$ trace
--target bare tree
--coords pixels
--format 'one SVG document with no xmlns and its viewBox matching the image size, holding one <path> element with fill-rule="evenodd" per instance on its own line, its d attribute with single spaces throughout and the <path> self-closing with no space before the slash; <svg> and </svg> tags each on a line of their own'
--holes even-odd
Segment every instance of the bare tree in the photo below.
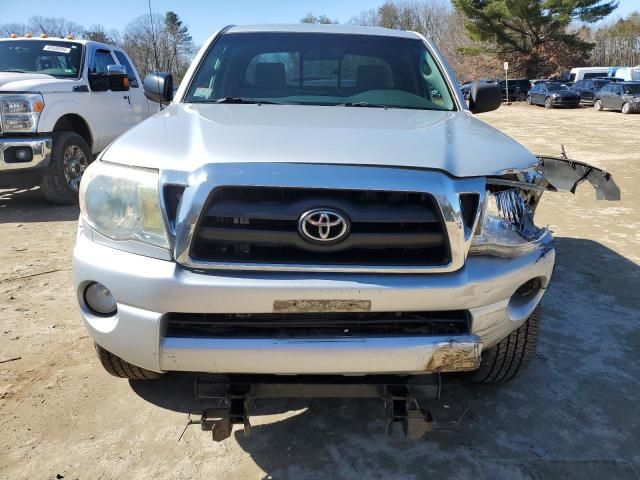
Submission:
<svg viewBox="0 0 640 480">
<path fill-rule="evenodd" d="M 311 13 L 309 13 L 299 21 L 302 23 L 315 24 L 335 24 L 339 23 L 337 19 L 331 20 L 328 16 L 323 14 L 317 17 Z"/>
<path fill-rule="evenodd" d="M 30 29 L 33 34 L 45 34 L 51 37 L 64 37 L 68 35 L 81 36 L 84 32 L 84 28 L 80 25 L 74 22 L 68 20 L 62 17 L 50 17 L 34 16 L 29 19 L 28 24 Z"/>
<path fill-rule="evenodd" d="M 172 73 L 177 83 L 181 80 L 185 73 L 195 49 L 187 29 L 176 16 L 155 14 L 151 15 L 143 15 L 130 22 L 125 29 L 122 44 L 143 77 L 149 72 L 158 70 Z"/>
<path fill-rule="evenodd" d="M 11 34 L 15 34 L 21 36 L 26 35 L 24 34 L 29 33 L 29 26 L 23 23 L 12 22 L 10 23 L 0 24 L 0 37 L 10 36 Z"/>
<path fill-rule="evenodd" d="M 447 59 L 458 78 L 463 81 L 481 78 L 492 78 L 501 74 L 502 64 L 492 55 L 481 52 L 480 44 L 470 39 L 466 31 L 463 19 L 460 14 L 453 10 L 449 2 L 445 0 L 388 0 L 376 10 L 367 10 L 351 18 L 349 23 L 357 25 L 375 26 L 419 32 L 436 45 Z"/>
</svg>

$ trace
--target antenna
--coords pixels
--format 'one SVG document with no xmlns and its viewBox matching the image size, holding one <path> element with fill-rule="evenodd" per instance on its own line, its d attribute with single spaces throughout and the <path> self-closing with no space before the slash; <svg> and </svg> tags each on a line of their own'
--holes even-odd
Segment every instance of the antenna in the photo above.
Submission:
<svg viewBox="0 0 640 480">
<path fill-rule="evenodd" d="M 148 5 L 151 29 L 154 58 L 156 73 L 159 73 L 160 70 L 158 56 L 156 41 L 153 16 L 152 13 L 151 0 L 148 0 Z M 156 74 L 158 92 L 160 89 L 160 81 Z M 163 108 L 162 102 L 159 102 L 160 106 L 160 110 L 164 109 Z"/>
</svg>

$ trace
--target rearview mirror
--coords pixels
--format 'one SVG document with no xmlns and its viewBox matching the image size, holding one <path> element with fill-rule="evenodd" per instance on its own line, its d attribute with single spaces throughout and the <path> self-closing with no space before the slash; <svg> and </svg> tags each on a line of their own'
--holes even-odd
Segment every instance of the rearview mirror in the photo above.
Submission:
<svg viewBox="0 0 640 480">
<path fill-rule="evenodd" d="M 471 86 L 469 98 L 469 110 L 473 113 L 480 113 L 492 111 L 499 108 L 502 102 L 502 90 L 500 85 L 496 84 L 480 82 L 474 82 Z"/>
<path fill-rule="evenodd" d="M 145 96 L 150 100 L 161 104 L 165 103 L 166 104 L 170 103 L 173 99 L 173 79 L 170 73 L 155 72 L 153 73 L 149 73 L 145 78 L 143 82 L 143 88 Z"/>
</svg>

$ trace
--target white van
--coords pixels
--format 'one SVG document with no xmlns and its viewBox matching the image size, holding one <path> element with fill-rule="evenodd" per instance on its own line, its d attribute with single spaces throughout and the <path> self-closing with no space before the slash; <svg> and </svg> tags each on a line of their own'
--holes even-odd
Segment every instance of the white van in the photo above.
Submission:
<svg viewBox="0 0 640 480">
<path fill-rule="evenodd" d="M 600 77 L 607 77 L 610 67 L 580 67 L 571 69 L 570 74 L 569 81 L 574 82 L 585 79 Z"/>
<path fill-rule="evenodd" d="M 618 68 L 615 74 L 615 78 L 621 79 L 625 81 L 640 81 L 640 66 L 636 67 L 624 68 Z"/>
</svg>

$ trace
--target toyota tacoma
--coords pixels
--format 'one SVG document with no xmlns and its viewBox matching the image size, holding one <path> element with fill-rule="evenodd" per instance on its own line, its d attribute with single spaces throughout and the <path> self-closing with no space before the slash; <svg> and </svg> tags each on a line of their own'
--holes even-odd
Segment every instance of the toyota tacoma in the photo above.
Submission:
<svg viewBox="0 0 640 480">
<path fill-rule="evenodd" d="M 551 278 L 555 257 L 551 232 L 533 222 L 535 208 L 543 191 L 572 190 L 583 180 L 592 183 L 599 198 L 616 199 L 620 194 L 609 173 L 582 163 L 535 155 L 473 114 L 498 108 L 502 99 L 499 85 L 474 84 L 468 106 L 446 61 L 430 42 L 417 33 L 347 26 L 275 26 L 227 27 L 211 37 L 196 56 L 174 98 L 169 74 L 151 73 L 143 83 L 148 98 L 171 105 L 122 135 L 85 171 L 80 190 L 81 216 L 74 256 L 75 290 L 84 322 L 92 337 L 102 364 L 112 375 L 133 379 L 154 379 L 169 371 L 224 375 L 229 382 L 239 374 L 245 383 L 277 378 L 288 388 L 243 390 L 243 395 L 318 394 L 322 378 L 332 378 L 328 396 L 354 392 L 344 385 L 374 380 L 390 406 L 390 418 L 407 420 L 412 414 L 397 380 L 409 382 L 409 391 L 444 372 L 463 372 L 478 383 L 508 382 L 528 365 L 535 351 L 541 317 L 540 302 Z M 230 406 L 239 396 L 226 396 Z"/>
</svg>

